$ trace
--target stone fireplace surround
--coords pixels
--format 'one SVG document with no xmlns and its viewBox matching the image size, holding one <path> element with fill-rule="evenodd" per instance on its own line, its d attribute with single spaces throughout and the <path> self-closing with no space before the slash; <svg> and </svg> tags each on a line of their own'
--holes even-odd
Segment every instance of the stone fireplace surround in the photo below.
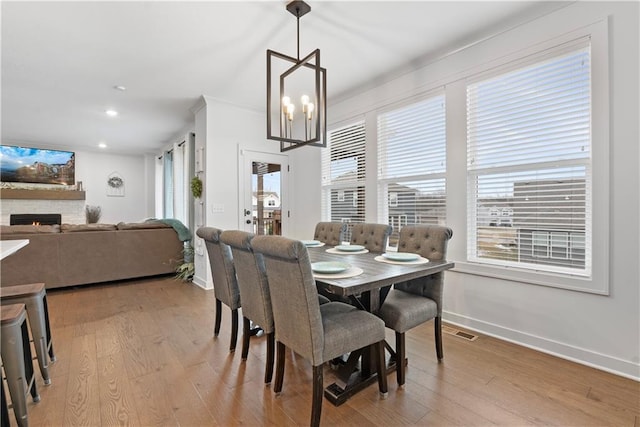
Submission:
<svg viewBox="0 0 640 427">
<path fill-rule="evenodd" d="M 25 200 L 3 199 L 1 205 L 0 225 L 10 225 L 10 214 L 41 214 L 60 213 L 62 217 L 62 223 L 79 224 L 83 224 L 86 222 L 85 209 L 85 200 Z"/>
<path fill-rule="evenodd" d="M 0 194 L 2 199 L 0 205 L 0 225 L 10 225 L 10 214 L 42 214 L 59 213 L 62 217 L 62 223 L 78 224 L 82 224 L 86 223 L 85 209 L 85 192 L 76 191 L 46 190 L 2 188 Z"/>
</svg>

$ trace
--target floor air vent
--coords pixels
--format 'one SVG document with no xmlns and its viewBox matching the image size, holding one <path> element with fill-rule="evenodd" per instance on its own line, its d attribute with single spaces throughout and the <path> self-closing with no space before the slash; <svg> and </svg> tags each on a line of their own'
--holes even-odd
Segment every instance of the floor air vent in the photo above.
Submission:
<svg viewBox="0 0 640 427">
<path fill-rule="evenodd" d="M 477 336 L 472 334 L 472 333 L 462 331 L 453 327 L 443 325 L 442 328 L 443 332 L 452 335 L 462 338 L 469 341 L 474 341 L 478 338 Z"/>
</svg>

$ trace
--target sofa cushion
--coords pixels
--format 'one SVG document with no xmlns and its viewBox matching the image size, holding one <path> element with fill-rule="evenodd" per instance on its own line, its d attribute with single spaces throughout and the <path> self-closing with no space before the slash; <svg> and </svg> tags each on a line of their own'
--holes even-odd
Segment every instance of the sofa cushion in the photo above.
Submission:
<svg viewBox="0 0 640 427">
<path fill-rule="evenodd" d="M 64 233 L 73 232 L 96 231 L 113 231 L 117 230 L 116 225 L 110 224 L 93 223 L 91 224 L 61 224 L 61 231 Z"/>
<path fill-rule="evenodd" d="M 170 228 L 171 226 L 167 224 L 159 222 L 155 222 L 133 223 L 127 223 L 121 222 L 117 224 L 117 229 L 120 230 L 144 229 Z"/>
<path fill-rule="evenodd" d="M 60 233 L 60 225 L 57 224 L 53 225 L 4 225 L 0 226 L 0 234 L 4 235 L 19 234 L 29 234 L 52 233 Z"/>
</svg>

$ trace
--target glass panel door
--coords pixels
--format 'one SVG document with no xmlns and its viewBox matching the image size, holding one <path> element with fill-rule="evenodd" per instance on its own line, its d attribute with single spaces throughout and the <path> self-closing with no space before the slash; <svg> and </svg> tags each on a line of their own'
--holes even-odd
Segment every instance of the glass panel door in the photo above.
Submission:
<svg viewBox="0 0 640 427">
<path fill-rule="evenodd" d="M 260 235 L 281 235 L 282 231 L 281 222 L 282 216 L 280 196 L 281 196 L 281 165 L 277 164 L 252 161 L 252 199 L 253 233 Z"/>
<path fill-rule="evenodd" d="M 285 172 L 287 168 L 287 156 L 255 152 L 249 152 L 245 151 L 245 181 L 245 196 L 240 200 L 245 200 L 243 210 L 243 228 L 247 231 L 259 235 L 283 235 L 283 226 L 285 199 Z"/>
</svg>

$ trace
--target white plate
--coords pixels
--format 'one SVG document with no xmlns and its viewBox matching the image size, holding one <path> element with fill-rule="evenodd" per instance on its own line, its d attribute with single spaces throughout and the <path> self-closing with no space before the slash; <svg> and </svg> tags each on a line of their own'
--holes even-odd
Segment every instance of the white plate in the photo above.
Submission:
<svg viewBox="0 0 640 427">
<path fill-rule="evenodd" d="M 361 245 L 337 245 L 339 246 L 335 246 L 335 249 L 346 252 L 356 252 L 365 249 L 365 247 Z"/>
<path fill-rule="evenodd" d="M 322 244 L 323 243 L 317 240 L 302 240 L 302 243 L 306 246 L 318 246 Z"/>
<path fill-rule="evenodd" d="M 331 274 L 340 273 L 350 268 L 350 264 L 342 262 L 329 261 L 331 262 L 316 262 L 311 264 L 312 270 L 318 273 Z"/>
<path fill-rule="evenodd" d="M 414 261 L 420 259 L 420 254 L 401 252 L 387 252 L 381 255 L 383 256 L 383 257 L 390 260 L 395 261 Z"/>
</svg>

